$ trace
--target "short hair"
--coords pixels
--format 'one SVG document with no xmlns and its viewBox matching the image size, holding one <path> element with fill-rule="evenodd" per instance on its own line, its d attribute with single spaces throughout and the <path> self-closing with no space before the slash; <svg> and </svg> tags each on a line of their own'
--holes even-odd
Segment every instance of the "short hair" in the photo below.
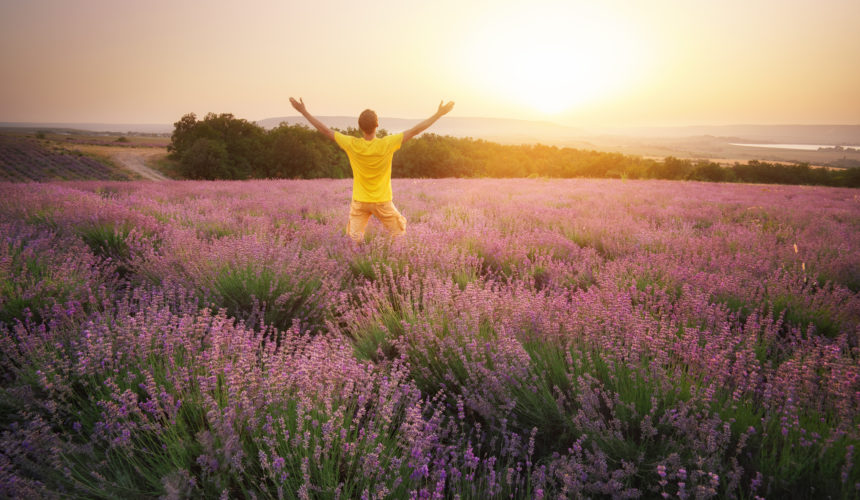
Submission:
<svg viewBox="0 0 860 500">
<path fill-rule="evenodd" d="M 369 134 L 373 132 L 378 126 L 378 118 L 376 113 L 372 110 L 366 108 L 360 115 L 358 120 L 359 128 L 365 133 Z"/>
</svg>

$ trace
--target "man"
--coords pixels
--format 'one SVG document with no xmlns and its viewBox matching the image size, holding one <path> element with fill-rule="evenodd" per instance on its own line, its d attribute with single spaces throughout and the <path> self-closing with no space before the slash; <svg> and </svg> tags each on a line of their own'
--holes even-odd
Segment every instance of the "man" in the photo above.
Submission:
<svg viewBox="0 0 860 500">
<path fill-rule="evenodd" d="M 306 118 L 316 129 L 335 142 L 347 153 L 353 174 L 353 191 L 347 228 L 347 233 L 354 242 L 361 242 L 371 215 L 376 216 L 393 237 L 405 233 L 406 219 L 393 204 L 393 194 L 391 186 L 391 169 L 393 154 L 401 147 L 402 143 L 420 134 L 453 108 L 455 102 L 440 103 L 437 112 L 430 117 L 410 129 L 398 134 L 377 138 L 378 118 L 375 112 L 368 109 L 362 112 L 358 121 L 363 137 L 352 137 L 331 130 L 308 112 L 301 98 L 297 101 L 291 97 L 290 101 L 294 108 Z"/>
</svg>

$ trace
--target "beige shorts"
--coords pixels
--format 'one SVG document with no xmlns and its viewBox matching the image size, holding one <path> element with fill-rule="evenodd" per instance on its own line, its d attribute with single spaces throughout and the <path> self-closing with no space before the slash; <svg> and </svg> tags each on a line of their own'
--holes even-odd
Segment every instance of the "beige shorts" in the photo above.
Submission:
<svg viewBox="0 0 860 500">
<path fill-rule="evenodd" d="M 354 241 L 359 242 L 363 239 L 365 230 L 369 221 L 371 215 L 376 216 L 387 230 L 394 236 L 398 236 L 404 233 L 406 228 L 406 219 L 397 209 L 392 201 L 377 203 L 362 202 L 353 200 L 350 205 L 349 218 L 347 228 L 347 233 Z"/>
</svg>

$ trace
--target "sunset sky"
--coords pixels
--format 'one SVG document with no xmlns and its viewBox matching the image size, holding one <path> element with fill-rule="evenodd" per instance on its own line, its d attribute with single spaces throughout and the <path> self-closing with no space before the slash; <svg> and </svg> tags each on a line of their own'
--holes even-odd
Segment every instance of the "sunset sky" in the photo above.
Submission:
<svg viewBox="0 0 860 500">
<path fill-rule="evenodd" d="M 287 98 L 302 96 L 312 114 L 354 116 L 368 106 L 389 117 L 420 118 L 432 113 L 440 99 L 457 101 L 452 115 L 536 119 L 583 127 L 716 124 L 860 124 L 860 0 L 810 0 L 494 1 L 442 0 L 429 2 L 283 1 L 206 1 L 0 0 L 0 122 L 35 122 L 172 123 L 185 113 L 228 112 L 250 120 L 295 114 Z"/>
</svg>

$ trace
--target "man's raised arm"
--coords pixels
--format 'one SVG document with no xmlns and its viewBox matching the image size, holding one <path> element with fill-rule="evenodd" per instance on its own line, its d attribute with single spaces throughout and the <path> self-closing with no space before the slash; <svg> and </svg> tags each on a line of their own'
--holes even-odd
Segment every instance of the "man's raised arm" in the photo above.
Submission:
<svg viewBox="0 0 860 500">
<path fill-rule="evenodd" d="M 446 104 L 440 101 L 439 107 L 436 113 L 435 113 L 429 118 L 421 122 L 415 126 L 403 132 L 403 142 L 404 142 L 419 134 L 428 128 L 440 118 L 452 110 L 454 106 L 454 102 L 450 101 Z"/>
<path fill-rule="evenodd" d="M 293 107 L 299 112 L 319 131 L 331 140 L 334 140 L 334 133 L 328 127 L 307 111 L 306 107 L 301 98 L 297 101 L 294 98 L 290 97 L 290 101 Z"/>
</svg>

